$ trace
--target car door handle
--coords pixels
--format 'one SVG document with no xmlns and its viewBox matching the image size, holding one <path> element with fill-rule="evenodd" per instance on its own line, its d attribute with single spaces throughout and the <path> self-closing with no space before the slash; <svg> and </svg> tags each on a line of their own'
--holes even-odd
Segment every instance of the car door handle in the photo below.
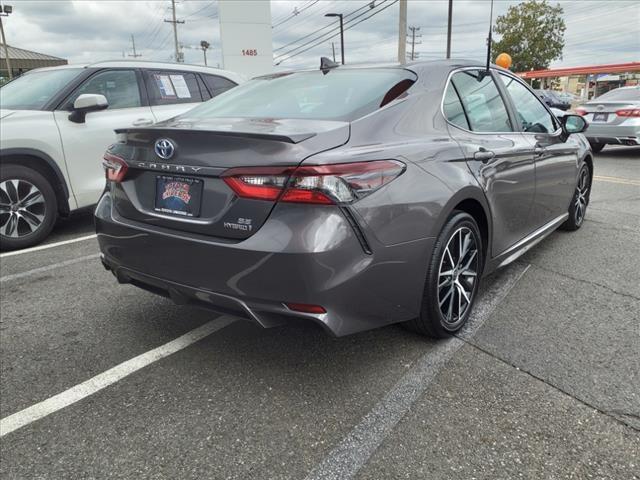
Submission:
<svg viewBox="0 0 640 480">
<path fill-rule="evenodd" d="M 546 151 L 546 149 L 542 147 L 538 146 L 534 148 L 534 155 L 537 157 L 539 157 L 543 155 Z"/>
<path fill-rule="evenodd" d="M 132 125 L 135 126 L 148 126 L 153 124 L 154 123 L 153 120 L 144 118 L 140 118 L 132 122 Z"/>
<path fill-rule="evenodd" d="M 480 148 L 479 150 L 474 153 L 474 159 L 483 162 L 483 163 L 487 163 L 487 162 L 495 157 L 495 153 L 493 151 L 487 150 L 483 148 Z"/>
</svg>

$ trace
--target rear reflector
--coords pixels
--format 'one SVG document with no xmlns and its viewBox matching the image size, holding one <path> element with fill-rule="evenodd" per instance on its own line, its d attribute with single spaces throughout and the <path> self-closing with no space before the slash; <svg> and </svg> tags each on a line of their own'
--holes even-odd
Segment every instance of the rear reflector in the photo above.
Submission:
<svg viewBox="0 0 640 480">
<path fill-rule="evenodd" d="M 640 117 L 640 109 L 623 109 L 616 111 L 616 115 L 622 117 Z"/>
<path fill-rule="evenodd" d="M 309 304 L 293 303 L 286 303 L 286 306 L 291 310 L 300 312 L 304 313 L 319 314 L 323 314 L 327 312 L 322 306 Z"/>
<path fill-rule="evenodd" d="M 105 173 L 107 180 L 120 183 L 124 178 L 128 170 L 128 166 L 126 162 L 122 158 L 107 152 L 104 155 L 102 164 L 105 170 Z"/>
<path fill-rule="evenodd" d="M 326 165 L 276 168 L 252 167 L 230 169 L 223 174 L 224 181 L 239 196 L 245 198 L 296 203 L 322 204 L 324 205 L 349 203 L 372 193 L 402 174 L 405 168 L 403 163 L 393 160 L 376 161 Z"/>
</svg>

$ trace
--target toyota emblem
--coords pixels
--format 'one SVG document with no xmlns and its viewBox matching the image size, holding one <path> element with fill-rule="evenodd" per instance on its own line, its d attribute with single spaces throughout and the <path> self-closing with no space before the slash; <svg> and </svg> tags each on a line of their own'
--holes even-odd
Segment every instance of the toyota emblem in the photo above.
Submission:
<svg viewBox="0 0 640 480">
<path fill-rule="evenodd" d="M 155 152 L 161 159 L 168 160 L 175 154 L 175 148 L 174 143 L 167 139 L 163 138 L 159 139 L 155 142 Z"/>
</svg>

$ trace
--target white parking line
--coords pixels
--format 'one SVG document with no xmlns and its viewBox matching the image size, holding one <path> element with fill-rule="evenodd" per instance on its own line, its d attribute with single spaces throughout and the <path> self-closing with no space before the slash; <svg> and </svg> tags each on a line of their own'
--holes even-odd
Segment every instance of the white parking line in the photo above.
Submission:
<svg viewBox="0 0 640 480">
<path fill-rule="evenodd" d="M 233 317 L 223 316 L 209 322 L 163 345 L 131 359 L 116 366 L 86 381 L 50 398 L 0 420 L 0 437 L 1 437 L 79 401 L 111 385 L 145 367 L 185 348 L 232 323 L 235 319 Z"/>
<path fill-rule="evenodd" d="M 57 268 L 66 266 L 81 262 L 87 260 L 94 259 L 98 258 L 101 254 L 97 253 L 85 256 L 84 256 L 69 260 L 55 263 L 47 266 L 40 267 L 23 272 L 8 275 L 0 277 L 0 283 L 15 280 L 35 274 L 41 273 L 52 270 Z"/>
<path fill-rule="evenodd" d="M 349 479 L 354 477 L 392 430 L 427 388 L 439 372 L 459 349 L 464 345 L 464 341 L 456 337 L 439 343 L 427 353 L 420 357 L 413 366 L 395 385 L 329 454 L 326 458 L 309 473 L 305 480 Z M 461 334 L 461 338 L 468 338 L 474 334 L 527 271 L 530 265 L 524 266 L 516 264 L 498 278 L 478 301 L 470 318 L 468 326 Z"/>
<path fill-rule="evenodd" d="M 0 258 L 24 254 L 56 247 L 69 244 L 96 238 L 98 236 L 95 234 L 85 236 L 63 241 L 47 244 L 15 251 L 8 252 L 0 254 Z"/>
</svg>

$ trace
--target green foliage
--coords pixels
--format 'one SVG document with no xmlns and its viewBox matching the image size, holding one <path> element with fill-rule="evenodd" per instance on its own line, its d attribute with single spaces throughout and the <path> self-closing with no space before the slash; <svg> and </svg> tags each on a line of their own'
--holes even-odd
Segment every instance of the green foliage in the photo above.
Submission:
<svg viewBox="0 0 640 480">
<path fill-rule="evenodd" d="M 552 60 L 561 59 L 564 45 L 564 33 L 566 29 L 565 23 L 562 17 L 563 10 L 559 5 L 553 6 L 545 0 L 527 0 L 517 5 L 509 7 L 507 13 L 498 17 L 493 32 L 501 36 L 499 41 L 492 42 L 492 53 L 494 57 L 503 52 L 510 54 L 513 61 L 511 70 L 518 72 L 548 68 Z"/>
</svg>

